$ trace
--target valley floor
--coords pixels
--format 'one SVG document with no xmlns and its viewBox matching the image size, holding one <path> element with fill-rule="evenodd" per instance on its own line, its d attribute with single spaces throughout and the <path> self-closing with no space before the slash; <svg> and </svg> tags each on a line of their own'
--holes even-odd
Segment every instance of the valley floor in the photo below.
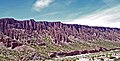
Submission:
<svg viewBox="0 0 120 61">
<path fill-rule="evenodd" d="M 63 57 L 55 58 L 52 60 L 45 60 L 48 61 L 120 61 L 120 50 L 116 50 L 112 51 L 100 52 L 96 53 L 86 54 L 77 55 L 73 56 L 69 56 Z"/>
</svg>

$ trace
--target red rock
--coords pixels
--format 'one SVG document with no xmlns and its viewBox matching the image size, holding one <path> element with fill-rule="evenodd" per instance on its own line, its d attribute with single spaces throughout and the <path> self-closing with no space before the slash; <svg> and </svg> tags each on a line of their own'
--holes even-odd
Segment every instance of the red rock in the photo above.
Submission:
<svg viewBox="0 0 120 61">
<path fill-rule="evenodd" d="M 26 44 L 28 40 L 32 38 L 31 36 L 35 37 L 36 39 L 39 35 L 40 36 L 46 35 L 51 37 L 53 43 L 54 42 L 56 44 L 70 43 L 72 42 L 69 38 L 69 36 L 74 36 L 74 37 L 79 39 L 80 40 L 85 40 L 83 41 L 90 40 L 104 40 L 119 41 L 120 39 L 119 34 L 120 36 L 120 28 L 114 28 L 104 27 L 88 26 L 84 25 L 72 24 L 64 24 L 60 22 L 47 22 L 43 21 L 37 22 L 36 21 L 32 19 L 28 20 L 19 21 L 12 18 L 2 18 L 4 19 L 0 19 L 0 32 L 2 32 L 4 36 L 5 35 L 11 38 L 10 40 L 16 40 L 16 42 L 18 41 L 24 43 L 22 44 Z M 8 44 L 12 42 L 13 41 L 0 40 L 1 41 L 8 43 L 5 45 L 7 46 L 11 46 Z M 99 50 L 102 51 L 107 49 L 100 48 Z M 35 42 L 32 42 L 32 44 L 37 44 L 36 42 L 39 42 L 37 41 Z M 45 45 L 44 43 L 41 45 Z M 84 52 L 82 53 L 86 53 L 88 52 Z M 42 38 L 43 37 L 39 38 L 42 39 Z M 24 39 L 26 40 L 23 40 Z"/>
</svg>

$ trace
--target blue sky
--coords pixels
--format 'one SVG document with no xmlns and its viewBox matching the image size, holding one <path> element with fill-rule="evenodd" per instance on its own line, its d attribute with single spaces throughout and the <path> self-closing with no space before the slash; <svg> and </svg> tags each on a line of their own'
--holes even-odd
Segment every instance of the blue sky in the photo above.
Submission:
<svg viewBox="0 0 120 61">
<path fill-rule="evenodd" d="M 15 18 L 18 19 L 29 19 L 33 18 L 38 21 L 44 21 L 42 20 L 49 21 L 60 21 L 66 23 L 74 24 L 78 24 L 94 26 L 98 26 L 115 27 L 120 27 L 120 0 L 0 0 L 0 14 L 1 12 L 0 18 L 9 17 Z"/>
</svg>

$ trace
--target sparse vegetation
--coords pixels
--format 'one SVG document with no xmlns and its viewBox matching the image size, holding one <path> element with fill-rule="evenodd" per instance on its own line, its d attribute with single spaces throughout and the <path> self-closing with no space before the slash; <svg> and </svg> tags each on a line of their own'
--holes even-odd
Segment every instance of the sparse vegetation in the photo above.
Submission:
<svg viewBox="0 0 120 61">
<path fill-rule="evenodd" d="M 104 61 L 110 61 L 108 60 L 113 59 L 113 61 L 119 61 L 120 60 L 120 51 L 118 50 L 114 51 L 111 51 L 113 52 L 109 51 L 103 52 L 94 53 L 86 55 L 74 56 L 68 57 L 58 58 L 51 61 L 68 61 L 66 60 L 71 61 L 78 61 L 76 60 L 80 61 L 78 60 L 82 61 L 80 60 L 85 59 L 88 61 L 88 60 L 91 61 L 97 60 Z M 109 55 L 110 53 L 110 57 L 106 57 Z M 117 56 L 118 54 L 119 58 L 117 58 Z M 117 54 L 117 55 L 113 55 L 116 54 Z M 116 53 L 116 52 L 117 52 L 118 53 Z"/>
</svg>

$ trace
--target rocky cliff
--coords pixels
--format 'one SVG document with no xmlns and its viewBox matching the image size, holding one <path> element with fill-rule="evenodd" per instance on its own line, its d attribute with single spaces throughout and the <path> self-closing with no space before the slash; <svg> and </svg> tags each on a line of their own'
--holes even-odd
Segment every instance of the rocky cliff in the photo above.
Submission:
<svg viewBox="0 0 120 61">
<path fill-rule="evenodd" d="M 120 39 L 120 29 L 118 28 L 101 27 L 89 26 L 74 24 L 64 24 L 60 22 L 43 22 L 45 21 L 41 22 L 43 21 L 39 22 L 35 22 L 33 19 L 21 21 L 18 21 L 12 18 L 3 18 L 5 19 L 0 19 L 0 29 L 4 34 L 9 36 L 11 37 L 18 33 L 13 32 L 15 31 L 9 31 L 12 29 L 23 29 L 23 30 L 31 32 L 35 30 L 38 32 L 40 32 L 44 34 L 44 33 L 49 35 L 55 40 L 53 41 L 57 43 L 62 42 L 69 42 L 71 41 L 67 38 L 70 36 L 74 36 L 76 38 L 83 40 L 89 40 L 104 39 L 108 40 L 119 41 Z M 11 36 L 8 34 L 12 33 L 13 35 Z"/>
<path fill-rule="evenodd" d="M 84 43 L 85 44 L 83 49 L 87 46 L 92 47 L 96 49 L 102 47 L 109 47 L 114 48 L 110 46 L 103 46 L 103 45 L 99 43 L 101 43 L 105 41 L 107 43 L 115 45 L 114 47 L 120 47 L 120 28 L 113 28 L 105 27 L 89 26 L 85 25 L 71 24 L 66 24 L 59 22 L 49 22 L 43 21 L 37 22 L 33 19 L 27 20 L 18 20 L 11 18 L 3 18 L 1 19 L 0 20 L 0 42 L 1 42 L 7 47 L 11 47 L 13 49 L 17 47 L 18 46 L 27 45 L 32 46 L 30 45 L 35 46 L 37 45 L 41 47 L 42 46 L 47 47 L 53 45 L 51 46 L 57 46 L 61 48 L 60 52 L 61 51 L 68 51 L 63 49 L 59 46 L 68 46 L 64 48 L 68 48 L 67 47 L 71 48 L 69 49 L 68 50 L 72 51 L 77 49 L 78 48 L 74 49 L 74 48 L 70 46 L 74 46 L 75 43 L 77 46 L 75 46 L 79 48 L 80 46 L 77 45 Z M 48 53 L 52 52 L 53 51 L 49 51 Z M 50 43 L 51 45 L 49 45 Z M 80 43 L 78 44 L 77 43 Z"/>
</svg>

